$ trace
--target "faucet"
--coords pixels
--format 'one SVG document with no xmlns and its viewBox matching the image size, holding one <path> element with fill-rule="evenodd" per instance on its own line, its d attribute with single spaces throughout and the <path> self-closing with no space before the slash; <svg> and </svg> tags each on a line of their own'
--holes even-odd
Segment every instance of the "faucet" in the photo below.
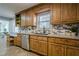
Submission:
<svg viewBox="0 0 79 59">
<path fill-rule="evenodd" d="M 46 33 L 45 28 L 44 26 L 43 28 L 43 34 L 45 34 Z"/>
</svg>

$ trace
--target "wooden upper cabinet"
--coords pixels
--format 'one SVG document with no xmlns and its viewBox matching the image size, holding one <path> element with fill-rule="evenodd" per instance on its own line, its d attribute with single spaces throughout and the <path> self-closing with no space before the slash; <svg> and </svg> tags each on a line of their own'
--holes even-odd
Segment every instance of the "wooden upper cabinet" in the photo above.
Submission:
<svg viewBox="0 0 79 59">
<path fill-rule="evenodd" d="M 77 20 L 79 23 L 79 2 L 77 5 Z"/>
<path fill-rule="evenodd" d="M 25 27 L 25 22 L 26 18 L 25 13 L 21 13 L 21 27 Z"/>
<path fill-rule="evenodd" d="M 28 11 L 26 11 L 26 26 L 36 26 L 34 22 L 35 21 L 34 14 L 33 10 L 32 9 Z"/>
<path fill-rule="evenodd" d="M 68 3 L 70 4 L 66 3 L 68 4 L 64 3 L 66 4 L 61 4 L 61 19 L 63 24 L 68 23 L 74 23 L 74 22 L 76 19 L 76 4 Z"/>
<path fill-rule="evenodd" d="M 20 23 L 23 24 L 20 26 L 25 26 L 23 25 L 28 26 L 36 26 L 36 18 L 37 14 L 42 13 L 40 12 L 51 11 L 51 21 L 50 19 L 51 24 L 61 24 L 74 23 L 79 22 L 79 4 L 73 3 L 55 3 L 51 4 L 47 3 L 49 4 L 45 3 L 47 4 L 40 4 L 29 9 L 25 11 L 22 12 L 25 12 L 23 13 L 22 14 L 22 21 L 24 21 Z M 25 13 L 26 17 L 25 15 L 25 17 L 24 17 L 24 14 Z M 26 21 L 24 20 L 23 19 L 26 19 Z M 25 23 L 26 23 L 26 24 L 25 25 Z"/>
<path fill-rule="evenodd" d="M 40 4 L 34 7 L 34 13 L 40 13 L 45 11 L 50 10 L 50 4 L 48 3 L 46 4 Z"/>
<path fill-rule="evenodd" d="M 26 11 L 26 22 L 25 20 L 26 26 L 30 26 L 31 22 L 29 21 L 32 20 L 32 17 L 30 12 L 28 11 Z"/>
<path fill-rule="evenodd" d="M 52 19 L 51 17 L 51 23 L 54 24 L 60 24 L 61 23 L 60 12 L 60 4 L 56 3 L 58 4 L 51 4 L 50 8 L 51 6 L 51 10 L 52 16 L 51 15 Z"/>
</svg>

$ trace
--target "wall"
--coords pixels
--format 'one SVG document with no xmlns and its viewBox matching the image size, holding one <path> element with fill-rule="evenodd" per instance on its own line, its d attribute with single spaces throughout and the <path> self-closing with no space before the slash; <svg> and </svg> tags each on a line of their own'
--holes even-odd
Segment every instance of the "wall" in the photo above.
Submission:
<svg viewBox="0 0 79 59">
<path fill-rule="evenodd" d="M 4 28 L 8 29 L 5 31 L 9 32 L 9 19 L 4 18 L 0 18 L 0 22 L 1 26 L 0 24 L 1 27 L 0 28 L 1 32 L 4 32 Z"/>
<path fill-rule="evenodd" d="M 0 5 L 0 18 L 2 19 L 2 18 L 6 18 L 6 20 L 9 19 L 10 21 L 9 21 L 9 30 L 10 32 L 15 32 L 15 12 L 14 11 L 10 10 L 11 9 L 3 5 Z M 3 17 L 1 18 L 1 17 Z"/>
<path fill-rule="evenodd" d="M 15 19 L 11 19 L 13 20 L 9 20 L 9 29 L 10 33 L 15 32 L 15 26 L 16 28 L 15 23 Z"/>
</svg>

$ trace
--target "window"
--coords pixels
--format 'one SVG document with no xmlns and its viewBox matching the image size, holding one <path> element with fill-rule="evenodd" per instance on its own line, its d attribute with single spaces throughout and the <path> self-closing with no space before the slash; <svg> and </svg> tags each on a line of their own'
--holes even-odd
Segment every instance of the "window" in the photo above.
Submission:
<svg viewBox="0 0 79 59">
<path fill-rule="evenodd" d="M 44 12 L 37 15 L 37 27 L 42 29 L 43 28 L 49 29 L 51 25 L 50 24 L 50 15 L 51 15 L 49 11 L 45 12 Z"/>
<path fill-rule="evenodd" d="M 9 21 L 4 20 L 0 20 L 0 32 L 9 32 Z"/>
</svg>

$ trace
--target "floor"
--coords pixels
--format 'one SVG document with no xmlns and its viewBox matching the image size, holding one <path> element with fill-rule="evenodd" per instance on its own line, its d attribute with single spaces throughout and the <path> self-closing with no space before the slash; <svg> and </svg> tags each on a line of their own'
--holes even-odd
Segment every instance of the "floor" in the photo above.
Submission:
<svg viewBox="0 0 79 59">
<path fill-rule="evenodd" d="M 38 56 L 38 55 L 32 52 L 29 52 L 19 47 L 15 46 L 11 46 L 9 47 L 3 51 L 1 51 L 0 53 L 1 56 Z M 2 52 L 2 55 L 1 53 Z"/>
</svg>

